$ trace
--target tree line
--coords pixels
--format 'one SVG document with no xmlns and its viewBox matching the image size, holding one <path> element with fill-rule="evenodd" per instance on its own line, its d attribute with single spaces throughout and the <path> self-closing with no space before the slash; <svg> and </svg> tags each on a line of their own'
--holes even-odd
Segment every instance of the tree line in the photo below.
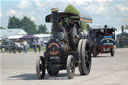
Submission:
<svg viewBox="0 0 128 85">
<path fill-rule="evenodd" d="M 28 34 L 38 34 L 43 33 L 44 34 L 49 33 L 48 30 L 48 29 L 45 24 L 41 24 L 38 26 L 36 25 L 34 21 L 32 21 L 29 17 L 25 16 L 21 19 L 20 19 L 15 16 L 11 16 L 13 17 L 9 17 L 8 24 L 7 28 L 10 29 L 16 29 L 16 28 L 25 30 Z M 4 27 L 0 27 L 0 29 L 4 29 Z"/>
</svg>

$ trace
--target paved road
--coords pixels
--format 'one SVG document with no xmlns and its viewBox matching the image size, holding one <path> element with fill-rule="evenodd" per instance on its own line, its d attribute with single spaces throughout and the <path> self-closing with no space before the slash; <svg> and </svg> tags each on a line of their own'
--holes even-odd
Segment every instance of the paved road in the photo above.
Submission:
<svg viewBox="0 0 128 85">
<path fill-rule="evenodd" d="M 38 80 L 36 76 L 35 69 L 35 65 L 36 57 L 42 53 L 32 53 L 24 54 L 26 53 L 16 54 L 11 54 L 5 53 L 0 56 L 2 61 L 1 64 L 0 63 L 2 69 L 1 72 L 0 77 L 1 75 L 1 85 L 128 85 L 128 49 L 116 49 L 116 55 L 113 57 L 110 56 L 110 54 L 99 55 L 99 57 L 93 58 L 92 61 L 92 68 L 91 73 L 87 76 L 80 76 L 79 73 L 78 68 L 76 68 L 76 73 L 74 79 L 68 80 L 67 76 L 66 75 L 66 71 L 61 71 L 59 75 L 56 77 L 51 77 L 47 75 L 46 75 L 44 80 Z"/>
</svg>

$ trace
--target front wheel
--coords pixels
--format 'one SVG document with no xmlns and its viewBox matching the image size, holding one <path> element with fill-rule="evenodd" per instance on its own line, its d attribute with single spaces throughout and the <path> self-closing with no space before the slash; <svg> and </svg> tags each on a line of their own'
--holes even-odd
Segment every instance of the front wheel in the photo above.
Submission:
<svg viewBox="0 0 128 85">
<path fill-rule="evenodd" d="M 68 79 L 72 79 L 74 77 L 75 71 L 75 61 L 73 56 L 71 55 L 69 55 L 67 59 L 67 63 L 66 68 L 67 66 L 67 71 Z"/>
<path fill-rule="evenodd" d="M 45 61 L 43 57 L 41 56 L 39 56 L 36 61 L 36 71 L 38 79 L 43 79 L 45 75 Z"/>
<path fill-rule="evenodd" d="M 111 56 L 114 56 L 114 48 L 111 48 Z"/>
</svg>

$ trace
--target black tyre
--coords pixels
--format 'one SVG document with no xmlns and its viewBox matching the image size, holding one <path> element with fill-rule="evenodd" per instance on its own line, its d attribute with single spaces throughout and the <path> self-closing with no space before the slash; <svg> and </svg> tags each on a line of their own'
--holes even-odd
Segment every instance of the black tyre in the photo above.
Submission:
<svg viewBox="0 0 128 85">
<path fill-rule="evenodd" d="M 111 48 L 111 56 L 114 56 L 115 50 L 114 52 L 114 48 Z"/>
<path fill-rule="evenodd" d="M 43 79 L 45 75 L 45 61 L 43 57 L 41 56 L 39 56 L 36 61 L 36 71 L 38 79 Z"/>
<path fill-rule="evenodd" d="M 90 49 L 90 45 L 88 41 L 89 40 L 84 39 L 86 40 L 83 40 L 82 49 L 82 57 L 81 55 L 82 59 L 82 63 L 81 61 L 83 71 L 83 75 L 88 75 L 90 73 L 91 67 L 91 56 Z"/>
<path fill-rule="evenodd" d="M 81 76 L 83 74 L 82 65 L 81 60 L 82 62 L 82 56 L 81 58 L 82 54 L 82 47 L 83 39 L 81 39 L 80 41 L 79 39 L 78 47 L 79 59 L 79 61 L 78 65 L 79 71 Z"/>
<path fill-rule="evenodd" d="M 96 48 L 93 48 L 93 57 L 96 57 L 97 56 L 97 52 Z"/>
<path fill-rule="evenodd" d="M 47 71 L 50 76 L 57 76 L 59 72 L 60 71 L 54 68 L 53 67 L 50 63 L 47 67 Z"/>
<path fill-rule="evenodd" d="M 72 79 L 74 77 L 75 71 L 75 61 L 73 56 L 71 55 L 69 55 L 67 59 L 67 63 L 66 67 L 67 69 L 67 73 L 68 79 Z"/>
</svg>

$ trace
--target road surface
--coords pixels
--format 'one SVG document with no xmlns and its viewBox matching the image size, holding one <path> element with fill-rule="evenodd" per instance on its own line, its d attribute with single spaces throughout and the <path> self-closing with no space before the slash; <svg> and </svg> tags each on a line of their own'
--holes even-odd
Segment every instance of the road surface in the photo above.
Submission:
<svg viewBox="0 0 128 85">
<path fill-rule="evenodd" d="M 79 73 L 78 68 L 76 68 L 76 73 L 74 78 L 69 80 L 67 77 L 66 72 L 65 70 L 61 71 L 59 75 L 56 77 L 50 77 L 47 73 L 44 80 L 38 80 L 36 74 L 35 65 L 36 67 L 36 60 L 37 56 L 41 55 L 43 53 L 30 53 L 12 54 L 4 53 L 0 54 L 1 64 L 0 63 L 1 67 L 0 80 L 1 85 L 128 85 L 128 49 L 126 48 L 123 49 L 117 49 L 115 50 L 116 52 L 114 57 L 111 57 L 110 54 L 104 54 L 92 59 L 92 66 L 90 74 L 86 76 L 80 76 Z"/>
</svg>

